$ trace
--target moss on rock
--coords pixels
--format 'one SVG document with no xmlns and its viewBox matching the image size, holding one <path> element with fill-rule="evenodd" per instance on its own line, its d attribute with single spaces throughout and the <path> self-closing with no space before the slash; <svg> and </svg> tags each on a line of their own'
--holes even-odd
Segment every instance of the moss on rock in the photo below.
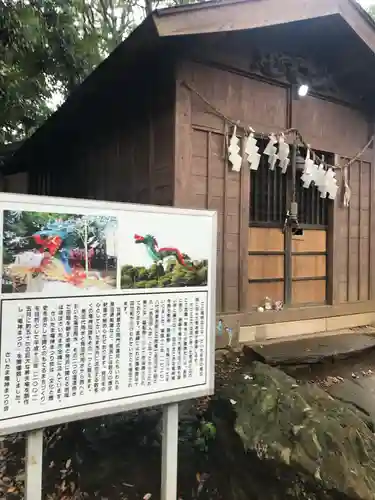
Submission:
<svg viewBox="0 0 375 500">
<path fill-rule="evenodd" d="M 246 475 L 246 468 L 254 466 L 255 456 L 263 465 L 268 474 L 279 481 L 277 488 L 267 492 L 269 498 L 352 499 L 375 500 L 375 438 L 362 413 L 354 408 L 335 399 L 313 384 L 298 385 L 295 380 L 279 370 L 256 361 L 237 372 L 235 382 L 220 390 L 211 405 L 212 419 L 217 427 L 216 459 L 224 460 L 232 471 L 230 480 L 235 491 L 244 492 L 232 497 L 240 499 L 253 496 L 259 498 L 260 485 L 254 489 L 254 484 L 249 484 L 249 476 L 253 483 L 261 480 L 259 474 L 255 479 L 250 469 Z M 218 456 L 219 447 L 222 457 Z"/>
</svg>

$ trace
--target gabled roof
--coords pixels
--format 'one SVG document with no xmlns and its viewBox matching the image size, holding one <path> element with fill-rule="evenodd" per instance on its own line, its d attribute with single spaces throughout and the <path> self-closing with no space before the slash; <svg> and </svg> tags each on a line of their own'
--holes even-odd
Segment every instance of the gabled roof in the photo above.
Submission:
<svg viewBox="0 0 375 500">
<path fill-rule="evenodd" d="M 201 3 L 186 5 L 158 10 L 153 13 L 153 19 L 159 36 L 161 37 L 245 30 L 277 25 L 299 21 L 308 20 L 331 16 L 341 16 L 346 22 L 368 46 L 375 53 L 375 23 L 369 14 L 354 0 L 220 0 L 222 1 L 213 0 Z"/>
<path fill-rule="evenodd" d="M 131 65 L 136 61 L 141 62 L 147 52 L 165 44 L 170 48 L 176 38 L 198 35 L 249 30 L 266 27 L 285 26 L 300 21 L 338 18 L 358 40 L 362 40 L 364 46 L 371 55 L 370 60 L 362 61 L 367 69 L 372 63 L 372 56 L 375 52 L 375 22 L 355 0 L 212 0 L 206 2 L 156 10 L 122 43 L 86 79 L 68 98 L 65 102 L 15 153 L 5 166 L 7 171 L 18 171 L 29 158 L 43 153 L 43 147 L 48 140 L 64 135 L 64 140 L 74 140 L 74 129 L 79 127 L 81 118 L 87 109 L 92 109 L 104 100 L 103 94 L 119 76 L 131 71 Z M 367 79 L 372 92 L 372 79 Z M 340 49 L 335 46 L 336 55 Z M 345 57 L 343 61 L 344 67 L 346 63 Z"/>
</svg>

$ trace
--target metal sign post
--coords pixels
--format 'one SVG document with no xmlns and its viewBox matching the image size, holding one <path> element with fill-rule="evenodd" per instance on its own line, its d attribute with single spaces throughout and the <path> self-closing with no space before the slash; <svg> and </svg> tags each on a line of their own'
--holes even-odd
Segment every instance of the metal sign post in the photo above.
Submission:
<svg viewBox="0 0 375 500">
<path fill-rule="evenodd" d="M 25 496 L 25 500 L 42 500 L 42 472 L 43 450 L 43 430 L 35 430 L 37 431 L 32 431 L 27 434 L 26 451 L 26 475 Z"/>
<path fill-rule="evenodd" d="M 178 403 L 175 404 L 171 404 L 163 406 L 163 424 L 162 447 L 162 465 L 161 488 L 161 500 L 177 500 L 177 473 L 178 451 Z"/>
</svg>

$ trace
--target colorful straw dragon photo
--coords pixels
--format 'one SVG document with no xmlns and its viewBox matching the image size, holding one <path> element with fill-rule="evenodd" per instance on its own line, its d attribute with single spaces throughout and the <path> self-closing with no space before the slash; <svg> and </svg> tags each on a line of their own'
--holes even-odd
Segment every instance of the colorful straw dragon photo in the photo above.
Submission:
<svg viewBox="0 0 375 500">
<path fill-rule="evenodd" d="M 113 242 L 108 242 L 108 227 L 113 232 L 115 228 L 112 220 L 107 221 L 103 218 L 85 218 L 81 216 L 66 216 L 60 219 L 52 218 L 52 214 L 35 213 L 34 218 L 32 212 L 15 212 L 5 211 L 4 216 L 3 269 L 2 292 L 35 292 L 70 293 L 74 290 L 98 290 L 110 289 L 116 286 L 116 274 L 117 260 L 113 246 Z"/>
<path fill-rule="evenodd" d="M 134 266 L 129 263 L 121 266 L 121 288 L 145 288 L 168 287 L 201 286 L 207 285 L 207 278 L 208 262 L 206 258 L 194 260 L 181 249 L 174 246 L 159 246 L 158 242 L 155 236 L 151 234 L 135 234 L 133 238 L 133 243 L 138 246 L 140 252 L 144 252 L 148 257 L 149 265 L 141 266 Z"/>
</svg>

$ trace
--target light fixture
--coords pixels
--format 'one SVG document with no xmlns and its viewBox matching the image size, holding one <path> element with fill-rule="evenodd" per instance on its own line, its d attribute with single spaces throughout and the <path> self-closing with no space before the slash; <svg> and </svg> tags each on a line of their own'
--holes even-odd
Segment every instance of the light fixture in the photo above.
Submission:
<svg viewBox="0 0 375 500">
<path fill-rule="evenodd" d="M 292 98 L 293 100 L 297 100 L 305 98 L 308 94 L 310 89 L 309 85 L 303 81 L 301 82 L 300 80 L 296 79 L 295 80 L 291 85 L 292 89 Z"/>
<path fill-rule="evenodd" d="M 301 97 L 306 97 L 309 91 L 309 86 L 306 84 L 300 84 L 298 88 L 298 96 Z"/>
</svg>

